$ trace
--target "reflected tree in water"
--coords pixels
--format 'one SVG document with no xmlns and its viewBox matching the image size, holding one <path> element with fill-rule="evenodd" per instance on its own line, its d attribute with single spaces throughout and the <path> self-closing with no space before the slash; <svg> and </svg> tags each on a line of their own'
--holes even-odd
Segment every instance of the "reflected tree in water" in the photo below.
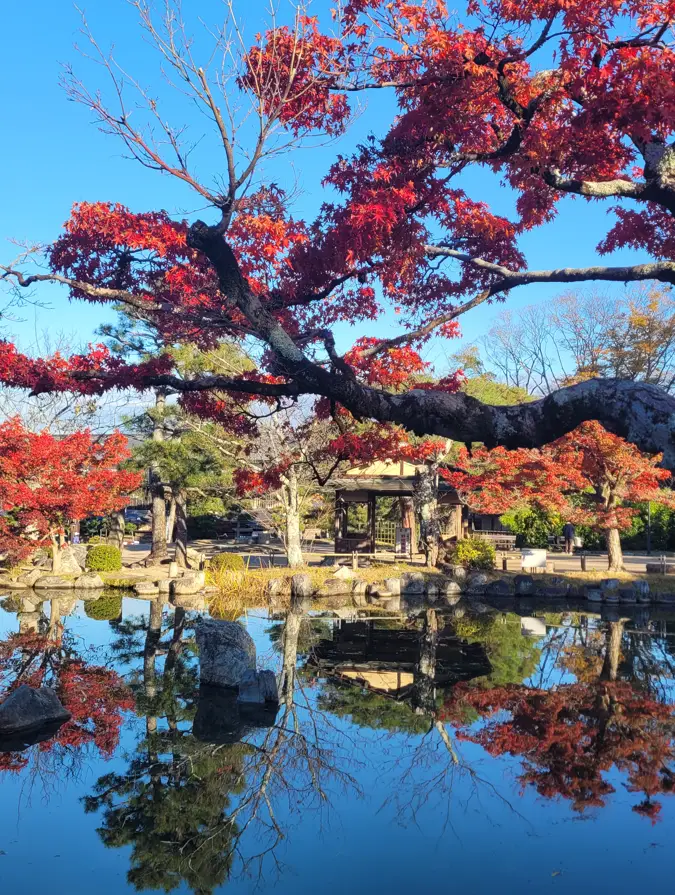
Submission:
<svg viewBox="0 0 675 895">
<path fill-rule="evenodd" d="M 302 615 L 292 608 L 281 631 L 280 709 L 276 718 L 252 718 L 240 711 L 233 693 L 199 686 L 190 621 L 180 609 L 167 616 L 159 600 L 151 602 L 149 619 L 118 624 L 117 659 L 131 662 L 137 668 L 132 681 L 138 715 L 145 719 L 145 730 L 125 773 L 102 776 L 85 802 L 86 811 L 102 811 L 101 839 L 110 847 L 132 846 L 129 882 L 138 890 L 161 888 L 168 892 L 185 884 L 195 893 L 210 893 L 233 874 L 264 873 L 269 863 L 278 864 L 277 847 L 288 834 L 293 813 L 329 805 L 333 785 L 353 782 L 342 766 L 348 759 L 344 745 L 304 697 L 295 675 Z"/>
<path fill-rule="evenodd" d="M 643 680 L 621 680 L 625 621 L 610 622 L 602 632 L 603 649 L 597 649 L 599 631 L 588 641 L 568 643 L 558 650 L 556 662 L 564 673 L 574 672 L 578 680 L 545 688 L 512 685 L 484 688 L 461 685 L 455 688 L 444 706 L 443 717 L 459 727 L 461 738 L 480 744 L 493 756 L 509 755 L 519 757 L 522 767 L 519 777 L 524 786 L 533 785 L 541 796 L 566 798 L 577 811 L 605 805 L 614 788 L 606 775 L 614 767 L 625 775 L 627 790 L 642 794 L 642 799 L 632 809 L 655 820 L 662 806 L 657 796 L 671 793 L 675 785 L 675 718 L 672 707 L 651 696 Z M 467 713 L 475 712 L 482 722 L 478 729 L 465 727 Z"/>
<path fill-rule="evenodd" d="M 0 641 L 0 702 L 11 691 L 23 684 L 36 688 L 43 686 L 51 687 L 72 717 L 49 738 L 24 751 L 0 752 L 0 769 L 19 770 L 29 766 L 46 781 L 49 775 L 59 775 L 76 770 L 83 759 L 82 752 L 92 747 L 105 757 L 111 756 L 118 744 L 119 734 L 125 711 L 133 709 L 133 697 L 120 676 L 114 671 L 93 661 L 91 656 L 83 652 L 80 640 L 64 628 L 62 615 L 73 608 L 73 597 L 67 602 L 55 596 L 51 601 L 49 619 L 45 618 Z M 19 613 L 41 616 L 41 612 L 26 613 L 23 604 Z"/>
</svg>

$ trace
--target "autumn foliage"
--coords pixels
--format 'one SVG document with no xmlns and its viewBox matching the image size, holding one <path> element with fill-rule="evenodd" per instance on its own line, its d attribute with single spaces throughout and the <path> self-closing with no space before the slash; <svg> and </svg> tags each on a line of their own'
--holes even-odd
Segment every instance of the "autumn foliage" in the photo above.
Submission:
<svg viewBox="0 0 675 895">
<path fill-rule="evenodd" d="M 104 515 L 125 506 L 125 497 L 140 484 L 140 475 L 117 467 L 128 455 L 125 438 L 119 433 L 96 442 L 87 430 L 58 438 L 45 431 L 36 434 L 25 429 L 17 417 L 0 424 L 0 552 L 13 561 L 23 558 L 42 545 L 56 542 L 71 522 L 92 515 Z"/>
<path fill-rule="evenodd" d="M 71 719 L 61 726 L 55 736 L 37 745 L 38 752 L 71 754 L 91 746 L 105 757 L 110 757 L 117 746 L 124 712 L 133 710 L 135 703 L 132 695 L 117 673 L 108 668 L 90 663 L 79 653 L 71 636 L 67 634 L 51 637 L 33 633 L 10 634 L 0 645 L 0 702 L 14 689 L 23 684 L 36 688 L 48 686 L 54 689 L 61 702 L 71 715 Z M 0 755 L 0 770 L 21 770 L 30 760 L 30 753 L 7 752 Z"/>
<path fill-rule="evenodd" d="M 600 530 L 628 528 L 638 511 L 634 503 L 649 500 L 669 505 L 675 504 L 672 492 L 663 488 L 671 474 L 658 466 L 661 457 L 645 455 L 625 440 L 607 432 L 596 422 L 588 422 L 569 434 L 540 450 L 516 450 L 476 448 L 469 453 L 465 448 L 461 450 L 454 470 L 442 472 L 448 482 L 454 486 L 473 509 L 479 512 L 500 514 L 512 509 L 529 506 L 561 513 L 565 518 Z"/>
</svg>

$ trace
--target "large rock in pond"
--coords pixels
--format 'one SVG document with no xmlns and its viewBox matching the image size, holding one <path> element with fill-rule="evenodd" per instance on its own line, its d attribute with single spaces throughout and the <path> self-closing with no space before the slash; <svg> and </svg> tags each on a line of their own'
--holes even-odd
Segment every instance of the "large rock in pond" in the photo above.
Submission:
<svg viewBox="0 0 675 895">
<path fill-rule="evenodd" d="M 142 580 L 135 584 L 134 589 L 135 593 L 140 596 L 144 596 L 153 597 L 159 595 L 159 587 L 154 582 Z"/>
<path fill-rule="evenodd" d="M 300 599 L 309 598 L 314 594 L 314 587 L 312 581 L 311 576 L 305 573 L 297 573 L 292 576 L 291 581 L 291 597 Z"/>
<path fill-rule="evenodd" d="M 197 594 L 205 585 L 205 573 L 202 571 L 194 571 L 186 573 L 182 578 L 172 579 L 172 593 L 178 596 L 183 595 L 190 595 Z"/>
<path fill-rule="evenodd" d="M 7 575 L 0 575 L 0 587 L 6 588 L 10 590 L 21 590 L 28 589 L 29 585 L 18 578 L 13 578 Z"/>
<path fill-rule="evenodd" d="M 416 595 L 423 595 L 425 592 L 425 580 L 424 575 L 420 572 L 406 572 L 401 576 L 400 583 L 400 593 L 405 596 Z"/>
<path fill-rule="evenodd" d="M 18 580 L 26 585 L 26 587 L 32 588 L 38 579 L 44 575 L 44 571 L 38 568 L 34 568 L 19 576 Z"/>
<path fill-rule="evenodd" d="M 240 623 L 204 618 L 200 618 L 196 625 L 196 639 L 200 657 L 200 679 L 202 683 L 218 686 L 237 688 L 247 675 L 256 670 L 256 650 L 253 640 L 244 627 Z"/>
<path fill-rule="evenodd" d="M 56 575 L 43 575 L 34 584 L 35 589 L 57 589 L 61 590 L 74 588 L 74 584 L 73 580 Z"/>
<path fill-rule="evenodd" d="M 528 596 L 533 594 L 535 589 L 535 583 L 533 577 L 527 574 L 517 574 L 514 579 L 514 587 L 516 596 Z"/>
<path fill-rule="evenodd" d="M 15 737 L 20 734 L 50 725 L 59 725 L 70 719 L 71 715 L 64 707 L 53 690 L 47 687 L 33 689 L 26 685 L 22 685 L 11 693 L 0 705 L 0 743 L 3 738 Z"/>
<path fill-rule="evenodd" d="M 262 705 L 266 703 L 278 704 L 279 700 L 276 677 L 271 670 L 249 672 L 239 684 L 238 702 L 247 704 Z"/>
<path fill-rule="evenodd" d="M 94 590 L 102 589 L 104 586 L 104 581 L 97 572 L 90 572 L 83 575 L 81 575 L 75 580 L 74 585 L 75 589 Z"/>
<path fill-rule="evenodd" d="M 487 584 L 485 591 L 486 596 L 497 597 L 507 597 L 511 596 L 511 588 L 507 580 L 501 579 L 497 579 Z"/>
<path fill-rule="evenodd" d="M 483 594 L 489 581 L 488 575 L 482 572 L 474 572 L 467 577 L 466 584 L 466 591 L 470 594 Z"/>
<path fill-rule="evenodd" d="M 347 566 L 340 566 L 333 575 L 333 578 L 338 579 L 345 581 L 349 581 L 357 577 L 356 573 L 352 569 Z"/>
</svg>

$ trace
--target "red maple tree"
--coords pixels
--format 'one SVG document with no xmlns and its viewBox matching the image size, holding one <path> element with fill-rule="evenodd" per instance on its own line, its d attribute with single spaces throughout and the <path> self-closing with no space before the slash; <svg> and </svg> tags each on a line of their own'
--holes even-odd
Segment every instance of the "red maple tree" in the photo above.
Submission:
<svg viewBox="0 0 675 895">
<path fill-rule="evenodd" d="M 4 277 L 21 289 L 45 280 L 65 284 L 73 298 L 123 304 L 155 325 L 169 347 L 179 340 L 207 346 L 224 337 L 253 339 L 260 349 L 260 370 L 255 376 L 179 376 L 168 353 L 159 361 L 125 364 L 96 347 L 88 356 L 34 361 L 5 344 L 0 352 L 0 379 L 35 390 L 165 386 L 181 394 L 205 391 L 293 400 L 304 394 L 322 396 L 361 417 L 402 425 L 414 432 L 513 448 L 542 446 L 589 419 L 675 464 L 674 400 L 652 386 L 593 379 L 570 386 L 552 398 L 514 407 L 490 407 L 453 388 L 422 388 L 402 375 L 400 391 L 380 388 L 379 370 L 420 363 L 420 350 L 433 335 L 453 336 L 459 316 L 531 283 L 658 280 L 675 283 L 675 146 L 675 57 L 670 0 L 594 0 L 585 4 L 470 0 L 459 24 L 442 0 L 353 0 L 334 9 L 330 23 L 300 13 L 293 24 L 264 28 L 255 46 L 232 58 L 242 33 L 217 35 L 215 51 L 226 67 L 228 97 L 222 98 L 220 76 L 198 64 L 192 42 L 170 3 L 157 19 L 146 4 L 138 4 L 143 27 L 188 96 L 214 124 L 224 176 L 200 178 L 178 127 L 172 127 L 158 109 L 158 99 L 101 55 L 121 109 L 71 75 L 69 96 L 88 107 L 105 131 L 117 135 L 140 163 L 178 179 L 215 211 L 212 223 L 176 221 L 164 212 L 137 213 L 110 203 L 76 205 L 62 235 L 46 252 L 47 271 L 21 264 L 4 266 Z M 326 200 L 312 221 L 293 217 L 290 197 L 267 179 L 254 190 L 266 158 L 316 135 L 342 135 L 350 123 L 352 95 L 390 90 L 397 106 L 383 138 L 370 137 L 336 159 L 325 175 Z M 648 263 L 530 270 L 518 243 L 523 235 L 552 221 L 562 198 L 570 194 L 614 207 L 615 221 L 596 246 L 601 254 L 627 247 L 640 250 Z M 379 320 L 389 308 L 398 313 L 402 331 L 339 355 L 335 347 L 334 324 Z M 495 213 L 480 195 L 471 195 L 459 179 L 469 166 L 483 166 L 516 193 L 512 218 Z M 236 90 L 253 103 L 256 127 L 231 115 Z M 128 90 L 141 90 L 132 116 L 124 105 Z"/>
<path fill-rule="evenodd" d="M 638 510 L 633 504 L 647 500 L 674 506 L 675 497 L 671 491 L 663 487 L 671 473 L 659 467 L 661 456 L 643 454 L 635 446 L 608 432 L 598 422 L 587 422 L 572 432 L 541 449 L 522 449 L 511 451 L 501 448 L 490 450 L 480 447 L 470 452 L 461 448 L 455 469 L 441 472 L 470 506 L 480 512 L 500 514 L 516 508 L 530 506 L 561 513 L 568 520 L 594 528 L 604 534 L 608 550 L 610 570 L 622 570 L 623 562 L 619 531 L 629 528 Z"/>
<path fill-rule="evenodd" d="M 128 455 L 126 437 L 116 433 L 100 441 L 94 440 L 88 430 L 58 438 L 46 431 L 36 433 L 26 430 L 17 416 L 0 424 L 0 553 L 10 562 L 21 560 L 46 543 L 52 547 L 54 573 L 58 572 L 65 531 L 73 521 L 92 515 L 105 515 L 124 506 L 126 496 L 140 484 L 141 475 L 117 467 Z"/>
</svg>

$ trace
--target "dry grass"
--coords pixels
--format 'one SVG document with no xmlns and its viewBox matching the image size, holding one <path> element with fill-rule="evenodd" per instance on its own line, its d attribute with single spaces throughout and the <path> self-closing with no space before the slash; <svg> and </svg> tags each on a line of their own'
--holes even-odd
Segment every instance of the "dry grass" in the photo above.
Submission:
<svg viewBox="0 0 675 895">
<path fill-rule="evenodd" d="M 207 584 L 219 589 L 210 599 L 211 612 L 221 618 L 247 608 L 253 608 L 266 605 L 269 582 L 273 579 L 281 579 L 285 582 L 282 588 L 281 600 L 290 598 L 290 580 L 294 574 L 303 573 L 309 575 L 314 589 L 318 590 L 325 581 L 334 576 L 335 568 L 318 566 L 307 566 L 297 569 L 283 567 L 274 567 L 236 572 L 225 570 L 207 570 Z M 412 571 L 421 572 L 428 578 L 442 577 L 442 572 L 404 563 L 389 563 L 358 570 L 357 574 L 359 579 L 370 584 L 376 584 L 389 577 L 400 577 L 403 573 Z"/>
</svg>

